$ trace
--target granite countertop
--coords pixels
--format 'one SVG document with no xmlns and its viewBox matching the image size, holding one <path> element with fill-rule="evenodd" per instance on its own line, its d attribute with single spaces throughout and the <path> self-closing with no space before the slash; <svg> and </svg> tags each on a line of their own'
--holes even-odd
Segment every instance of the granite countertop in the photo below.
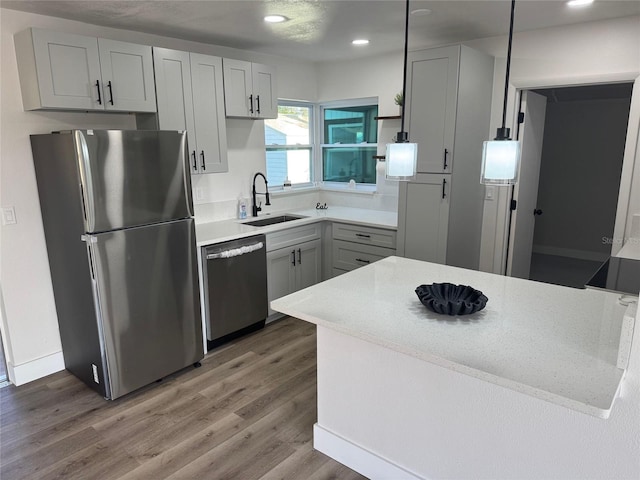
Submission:
<svg viewBox="0 0 640 480">
<path fill-rule="evenodd" d="M 575 289 L 397 257 L 388 258 L 273 301 L 270 306 L 275 310 L 477 378 L 604 419 L 608 417 L 625 371 L 617 363 L 624 321 L 633 323 L 634 314 L 618 302 L 619 295 L 607 292 Z M 414 291 L 417 285 L 445 282 L 470 285 L 484 292 L 490 298 L 485 310 L 469 316 L 450 317 L 433 313 L 421 304 Z"/>
<path fill-rule="evenodd" d="M 198 247 L 205 246 L 225 241 L 233 240 L 257 234 L 265 234 L 284 229 L 327 220 L 395 230 L 397 226 L 397 213 L 393 212 L 346 207 L 332 206 L 325 210 L 308 209 L 294 210 L 289 210 L 282 212 L 272 212 L 268 215 L 260 215 L 257 219 L 281 215 L 285 213 L 299 215 L 307 218 L 261 227 L 256 227 L 242 224 L 257 218 L 249 218 L 242 220 L 228 220 L 198 224 L 196 224 L 196 238 Z"/>
</svg>

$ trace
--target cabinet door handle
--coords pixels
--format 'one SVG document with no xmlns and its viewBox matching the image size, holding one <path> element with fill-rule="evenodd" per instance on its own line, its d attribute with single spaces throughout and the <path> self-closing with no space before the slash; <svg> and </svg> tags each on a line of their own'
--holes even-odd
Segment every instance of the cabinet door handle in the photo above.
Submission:
<svg viewBox="0 0 640 480">
<path fill-rule="evenodd" d="M 97 80 L 95 85 L 97 89 L 98 98 L 97 100 L 98 104 L 102 105 L 101 92 L 101 90 L 99 80 Z"/>
<path fill-rule="evenodd" d="M 445 171 L 448 167 L 447 158 L 449 151 L 448 153 L 448 149 L 445 148 L 444 150 L 444 154 L 443 158 L 444 162 L 444 166 L 443 168 Z"/>
<path fill-rule="evenodd" d="M 367 234 L 356 233 L 355 236 L 363 238 L 371 238 L 371 236 Z"/>
<path fill-rule="evenodd" d="M 107 85 L 109 90 L 110 95 L 110 99 L 109 101 L 111 105 L 114 105 L 113 94 L 112 87 L 112 83 L 110 80 Z"/>
<path fill-rule="evenodd" d="M 301 266 L 302 262 L 301 254 L 301 250 L 299 247 L 298 252 L 298 264 L 300 264 Z"/>
<path fill-rule="evenodd" d="M 257 106 L 256 110 L 257 114 L 260 114 L 260 104 L 259 95 L 256 95 L 256 104 Z"/>
<path fill-rule="evenodd" d="M 203 171 L 206 170 L 205 159 L 204 149 L 203 151 L 202 149 L 200 156 L 201 154 L 201 164 Z"/>
<path fill-rule="evenodd" d="M 296 264 L 295 250 L 292 250 L 291 254 L 292 256 L 292 262 L 291 262 L 294 267 Z"/>
<path fill-rule="evenodd" d="M 442 183 L 442 198 L 444 199 L 446 197 L 446 193 L 445 189 L 446 185 L 446 179 L 443 178 Z"/>
<path fill-rule="evenodd" d="M 370 260 L 360 259 L 361 258 L 356 258 L 355 261 L 367 264 L 371 263 L 370 262 Z"/>
<path fill-rule="evenodd" d="M 252 93 L 249 97 L 250 107 L 250 113 L 252 114 L 254 113 L 253 104 L 253 97 Z"/>
<path fill-rule="evenodd" d="M 196 150 L 192 151 L 193 163 L 193 170 L 196 171 L 197 171 L 197 165 L 196 154 Z"/>
</svg>

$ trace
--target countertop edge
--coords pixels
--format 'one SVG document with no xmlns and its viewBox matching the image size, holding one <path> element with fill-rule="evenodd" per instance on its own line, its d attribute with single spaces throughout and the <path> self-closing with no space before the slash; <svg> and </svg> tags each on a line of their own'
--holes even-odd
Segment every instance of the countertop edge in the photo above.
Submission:
<svg viewBox="0 0 640 480">
<path fill-rule="evenodd" d="M 294 307 L 283 305 L 279 298 L 278 299 L 271 302 L 271 308 L 276 311 L 325 328 L 363 340 L 442 367 L 481 380 L 557 405 L 579 412 L 603 419 L 609 418 L 613 404 L 620 390 L 625 370 L 619 369 L 616 391 L 611 394 L 609 406 L 598 406 L 584 403 L 578 400 L 573 399 L 490 373 L 420 351 L 415 350 L 360 331 L 339 325 L 296 310 Z"/>
<path fill-rule="evenodd" d="M 355 217 L 347 217 L 339 215 L 332 215 L 329 210 L 299 209 L 274 212 L 256 218 L 264 218 L 286 214 L 302 215 L 306 218 L 260 227 L 242 225 L 252 219 L 232 219 L 196 224 L 196 243 L 198 248 L 203 247 L 217 243 L 235 240 L 261 234 L 266 234 L 319 222 L 328 221 L 338 223 L 344 223 L 397 231 L 397 216 L 395 225 L 384 221 L 377 222 Z M 198 238 L 198 231 L 208 228 L 219 228 L 223 230 L 227 228 L 238 228 L 242 230 L 202 240 Z M 349 213 L 362 212 L 392 216 L 395 212 L 361 209 L 350 207 L 342 207 L 349 209 Z"/>
</svg>

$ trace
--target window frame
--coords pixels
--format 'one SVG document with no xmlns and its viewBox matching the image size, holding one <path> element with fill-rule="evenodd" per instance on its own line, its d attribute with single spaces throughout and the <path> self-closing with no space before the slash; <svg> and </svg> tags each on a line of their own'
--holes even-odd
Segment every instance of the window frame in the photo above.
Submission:
<svg viewBox="0 0 640 480">
<path fill-rule="evenodd" d="M 266 161 L 266 155 L 269 150 L 273 151 L 282 150 L 309 150 L 309 156 L 310 178 L 309 182 L 296 183 L 292 184 L 292 188 L 307 188 L 315 185 L 317 157 L 317 113 L 319 109 L 317 103 L 293 100 L 278 99 L 278 107 L 283 106 L 300 107 L 309 109 L 309 136 L 310 144 L 281 145 L 279 144 L 267 144 L 265 139 L 265 168 L 267 168 Z M 284 191 L 284 184 L 276 185 L 269 183 L 269 189 L 275 191 Z"/>
<path fill-rule="evenodd" d="M 371 147 L 378 148 L 379 142 L 373 143 L 366 142 L 353 144 L 329 144 L 325 143 L 324 132 L 324 113 L 326 109 L 330 109 L 376 105 L 379 109 L 379 101 L 378 97 L 364 97 L 355 99 L 348 99 L 326 102 L 320 102 L 318 110 L 318 137 L 319 142 L 317 156 L 317 163 L 314 169 L 315 175 L 321 179 L 323 187 L 331 189 L 346 190 L 350 188 L 348 182 L 324 181 L 324 174 L 323 153 L 325 148 L 336 147 L 354 148 Z M 371 191 L 375 191 L 377 184 L 377 174 L 375 183 L 356 183 L 357 190 Z M 376 128 L 376 137 L 379 141 L 379 124 Z"/>
</svg>

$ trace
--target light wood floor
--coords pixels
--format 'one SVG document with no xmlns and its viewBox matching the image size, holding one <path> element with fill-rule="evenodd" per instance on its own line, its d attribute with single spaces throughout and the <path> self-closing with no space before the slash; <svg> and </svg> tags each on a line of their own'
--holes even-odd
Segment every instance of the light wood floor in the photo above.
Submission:
<svg viewBox="0 0 640 480">
<path fill-rule="evenodd" d="M 316 420 L 316 375 L 315 326 L 288 317 L 262 330 L 218 349 L 203 360 L 201 369 L 189 368 L 160 382 L 114 401 L 106 401 L 65 371 L 17 388 L 12 386 L 0 390 L 0 476 L 2 480 L 25 479 L 230 479 L 239 480 L 262 479 L 343 479 L 348 480 L 365 478 L 312 449 L 312 427 Z"/>
</svg>

